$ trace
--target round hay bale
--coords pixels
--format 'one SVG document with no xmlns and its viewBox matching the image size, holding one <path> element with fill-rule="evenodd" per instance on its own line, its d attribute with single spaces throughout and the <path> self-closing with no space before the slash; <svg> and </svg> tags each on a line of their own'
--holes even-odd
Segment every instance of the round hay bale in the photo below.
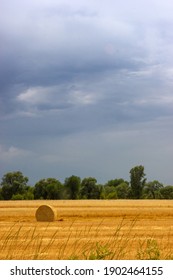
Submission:
<svg viewBox="0 0 173 280">
<path fill-rule="evenodd" d="M 53 222 L 56 218 L 56 212 L 54 208 L 48 205 L 41 205 L 37 210 L 35 216 L 36 216 L 36 220 L 38 221 L 47 222 Z"/>
</svg>

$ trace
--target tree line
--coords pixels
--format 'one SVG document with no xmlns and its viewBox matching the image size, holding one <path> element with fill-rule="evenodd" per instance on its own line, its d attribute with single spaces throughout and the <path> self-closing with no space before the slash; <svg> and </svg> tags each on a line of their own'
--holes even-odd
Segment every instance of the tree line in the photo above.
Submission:
<svg viewBox="0 0 173 280">
<path fill-rule="evenodd" d="M 144 166 L 141 165 L 133 167 L 130 171 L 130 178 L 129 182 L 121 178 L 117 178 L 110 180 L 104 184 L 97 184 L 97 179 L 93 177 L 89 177 L 82 179 L 80 177 L 73 175 L 65 179 L 63 184 L 57 178 L 45 178 L 38 181 L 34 186 L 30 186 L 28 177 L 24 176 L 21 171 L 8 172 L 2 177 L 0 185 L 0 200 L 37 200 L 42 199 L 46 200 L 49 199 L 51 200 L 70 199 L 74 200 L 79 199 L 173 199 L 173 186 L 165 186 L 157 180 L 151 181 L 148 182 L 144 170 Z"/>
</svg>

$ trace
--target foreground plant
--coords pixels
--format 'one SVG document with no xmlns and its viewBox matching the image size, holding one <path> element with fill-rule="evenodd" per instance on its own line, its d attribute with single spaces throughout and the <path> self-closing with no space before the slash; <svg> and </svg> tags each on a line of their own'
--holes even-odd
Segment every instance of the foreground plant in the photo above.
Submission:
<svg viewBox="0 0 173 280">
<path fill-rule="evenodd" d="M 130 255 L 130 251 L 129 248 L 136 247 L 136 259 L 145 260 L 173 259 L 173 253 L 171 247 L 163 247 L 154 237 L 146 239 L 138 239 L 133 233 L 133 228 L 137 220 L 132 221 L 131 225 L 127 227 L 126 219 L 124 218 L 119 224 L 115 226 L 115 230 L 113 234 L 107 238 L 102 239 L 102 221 L 96 228 L 92 224 L 80 230 L 74 228 L 77 221 L 73 221 L 69 227 L 62 228 L 63 226 L 57 228 L 56 230 L 52 231 L 52 224 L 48 223 L 45 228 L 37 226 L 33 227 L 28 226 L 28 229 L 25 224 L 15 224 L 6 232 L 0 237 L 0 259 L 8 260 L 13 259 L 24 259 L 33 260 L 54 259 L 61 260 L 65 259 L 92 260 L 114 260 L 129 259 Z M 171 232 L 166 244 L 171 244 Z M 66 238 L 62 237 L 67 233 L 63 232 L 69 232 Z"/>
</svg>

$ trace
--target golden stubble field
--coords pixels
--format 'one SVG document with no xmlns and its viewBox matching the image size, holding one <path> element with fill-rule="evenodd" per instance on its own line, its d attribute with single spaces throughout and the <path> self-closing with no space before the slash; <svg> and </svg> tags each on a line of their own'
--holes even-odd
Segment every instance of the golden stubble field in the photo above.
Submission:
<svg viewBox="0 0 173 280">
<path fill-rule="evenodd" d="M 58 200 L 56 201 L 0 201 L 0 259 L 173 259 L 173 200 L 78 200 L 74 201 L 68 200 Z M 57 219 L 53 222 L 37 222 L 35 218 L 35 213 L 38 207 L 44 204 L 51 205 L 57 210 Z"/>
</svg>

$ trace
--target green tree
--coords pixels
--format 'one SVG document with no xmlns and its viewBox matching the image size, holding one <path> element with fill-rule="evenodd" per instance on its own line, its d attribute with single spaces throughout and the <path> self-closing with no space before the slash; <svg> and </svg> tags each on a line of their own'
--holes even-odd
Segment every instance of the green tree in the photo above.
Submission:
<svg viewBox="0 0 173 280">
<path fill-rule="evenodd" d="M 26 200 L 34 200 L 34 187 L 31 187 L 31 185 L 25 193 L 24 192 L 23 199 Z"/>
<path fill-rule="evenodd" d="M 127 199 L 129 196 L 129 190 L 130 192 L 129 185 L 126 183 L 124 182 L 122 183 L 116 187 L 117 198 L 120 199 Z"/>
<path fill-rule="evenodd" d="M 110 193 L 106 196 L 105 200 L 106 199 L 111 200 L 112 199 L 113 200 L 118 199 L 117 194 L 117 192 L 115 191 Z"/>
<path fill-rule="evenodd" d="M 15 172 L 9 172 L 5 174 L 2 178 L 2 182 L 1 183 L 2 189 L 1 194 L 4 200 L 9 200 L 11 199 L 13 195 L 21 194 L 21 195 L 25 193 L 29 187 L 27 184 L 28 181 L 28 177 L 24 176 L 21 171 L 17 171 Z"/>
<path fill-rule="evenodd" d="M 112 186 L 116 187 L 120 185 L 120 184 L 125 182 L 124 179 L 120 178 L 116 179 L 109 180 L 106 184 L 108 186 Z"/>
<path fill-rule="evenodd" d="M 117 199 L 117 195 L 116 190 L 114 186 L 110 186 L 106 184 L 103 188 L 103 190 L 101 196 L 102 199 Z"/>
<path fill-rule="evenodd" d="M 34 193 L 34 189 L 33 187 L 29 187 L 27 191 L 23 194 L 14 194 L 11 199 L 14 200 L 34 200 L 34 195 L 33 191 Z"/>
<path fill-rule="evenodd" d="M 67 194 L 68 198 L 73 199 L 73 200 L 78 199 L 79 195 L 79 191 L 81 186 L 81 181 L 80 177 L 79 177 L 72 175 L 72 176 L 65 179 L 64 187 L 65 187 Z"/>
<path fill-rule="evenodd" d="M 63 186 L 62 186 L 61 182 L 54 178 L 48 178 L 46 179 L 42 179 L 35 184 L 34 191 L 34 198 L 37 199 L 62 199 L 63 190 Z"/>
<path fill-rule="evenodd" d="M 1 185 L 0 187 L 0 200 L 3 200 L 2 191 Z"/>
<path fill-rule="evenodd" d="M 156 180 L 146 183 L 143 191 L 143 197 L 145 198 L 154 199 L 159 198 L 158 195 L 159 192 L 158 192 L 162 187 L 163 189 L 163 184 Z"/>
<path fill-rule="evenodd" d="M 167 186 L 162 188 L 158 191 L 160 192 L 162 200 L 163 199 L 173 199 L 173 186 Z"/>
<path fill-rule="evenodd" d="M 13 194 L 12 198 L 10 199 L 13 200 L 24 200 L 24 196 L 23 195 L 18 193 L 19 194 Z"/>
<path fill-rule="evenodd" d="M 97 181 L 96 179 L 92 177 L 87 177 L 89 178 L 84 178 L 82 181 L 81 186 L 81 190 L 80 194 L 81 198 L 88 199 L 100 199 L 102 191 L 102 187 L 101 185 L 97 185 Z"/>
<path fill-rule="evenodd" d="M 139 199 L 142 197 L 143 188 L 144 188 L 146 180 L 144 170 L 144 166 L 140 165 L 141 166 L 136 166 L 130 170 L 130 184 L 131 188 L 132 198 Z"/>
</svg>

